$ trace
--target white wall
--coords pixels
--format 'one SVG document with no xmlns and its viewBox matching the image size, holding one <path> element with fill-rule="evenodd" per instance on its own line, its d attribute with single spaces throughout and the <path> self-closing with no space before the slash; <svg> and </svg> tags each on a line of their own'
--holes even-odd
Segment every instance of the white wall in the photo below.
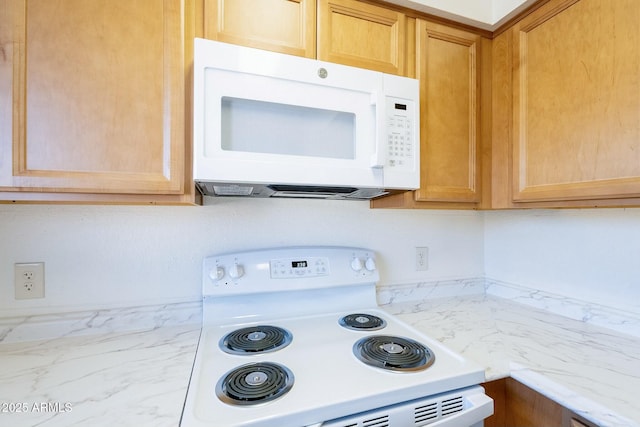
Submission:
<svg viewBox="0 0 640 427">
<path fill-rule="evenodd" d="M 371 210 L 367 202 L 304 200 L 246 200 L 216 199 L 213 205 L 198 207 L 8 205 L 0 205 L 0 316 L 55 312 L 193 300 L 200 299 L 200 266 L 202 258 L 215 253 L 270 246 L 318 244 L 364 246 L 378 251 L 383 262 L 379 263 L 383 284 L 412 282 L 445 278 L 480 277 L 483 273 L 483 216 L 476 212 Z M 15 301 L 13 294 L 13 263 L 45 261 L 46 299 Z M 428 246 L 430 250 L 430 271 L 415 272 L 415 246 Z"/>
<path fill-rule="evenodd" d="M 544 210 L 485 212 L 485 271 L 487 277 L 633 312 L 640 313 L 640 209 L 592 209 L 588 210 Z"/>
<path fill-rule="evenodd" d="M 316 244 L 365 246 L 380 252 L 382 284 L 395 284 L 444 279 L 478 277 L 485 275 L 490 278 L 635 312 L 640 312 L 640 209 L 499 211 L 495 212 L 371 210 L 366 202 L 343 202 L 295 200 L 223 200 L 200 207 L 0 205 L 0 316 L 5 316 L 196 300 L 200 297 L 200 265 L 202 257 L 219 252 L 271 246 Z M 46 265 L 46 299 L 15 301 L 13 295 L 13 262 L 45 261 Z M 413 251 L 416 246 L 430 246 L 429 272 L 415 272 Z"/>
</svg>

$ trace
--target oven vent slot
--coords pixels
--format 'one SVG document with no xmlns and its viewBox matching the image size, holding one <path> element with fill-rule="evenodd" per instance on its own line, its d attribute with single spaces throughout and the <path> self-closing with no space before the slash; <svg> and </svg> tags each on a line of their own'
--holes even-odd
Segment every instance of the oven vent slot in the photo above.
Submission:
<svg viewBox="0 0 640 427">
<path fill-rule="evenodd" d="M 364 420 L 362 424 L 362 427 L 389 427 L 389 415 L 384 415 L 386 416 L 379 417 L 372 419 L 368 420 Z"/>
<path fill-rule="evenodd" d="M 414 408 L 414 418 L 416 426 L 424 426 L 435 422 L 442 418 L 443 418 L 464 410 L 464 400 L 462 396 L 457 396 L 452 398 L 440 401 L 433 401 L 427 404 L 420 406 Z"/>
<path fill-rule="evenodd" d="M 463 396 L 459 396 L 454 398 L 445 400 L 442 403 L 442 416 L 444 417 L 455 413 L 460 412 L 464 409 Z"/>
<path fill-rule="evenodd" d="M 432 403 L 415 408 L 415 423 L 417 424 L 425 422 L 431 420 L 437 419 L 438 415 L 438 402 L 434 402 Z"/>
<path fill-rule="evenodd" d="M 465 411 L 465 407 L 468 403 L 465 399 L 465 394 L 458 394 L 448 393 L 444 395 L 417 399 L 409 402 L 392 405 L 375 410 L 324 422 L 321 427 L 405 427 L 411 425 L 418 427 L 428 426 L 455 414 Z"/>
</svg>

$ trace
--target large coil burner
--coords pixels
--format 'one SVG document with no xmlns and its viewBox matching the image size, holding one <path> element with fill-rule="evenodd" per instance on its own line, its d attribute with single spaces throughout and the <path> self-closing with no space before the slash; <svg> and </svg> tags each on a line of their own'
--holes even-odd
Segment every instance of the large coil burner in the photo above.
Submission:
<svg viewBox="0 0 640 427">
<path fill-rule="evenodd" d="M 247 354 L 262 353 L 274 351 L 284 348 L 292 342 L 292 334 L 288 331 L 279 327 L 264 325 L 259 325 L 236 330 L 224 336 L 220 343 L 220 348 L 227 353 L 236 354 Z"/>
<path fill-rule="evenodd" d="M 356 357 L 363 362 L 368 365 L 388 370 L 397 371 L 414 371 L 423 370 L 432 365 L 435 361 L 435 356 L 431 350 L 419 342 L 406 338 L 382 335 L 377 335 L 361 339 L 354 344 L 353 351 Z"/>
<path fill-rule="evenodd" d="M 220 380 L 216 386 L 216 394 L 220 400 L 228 404 L 235 405 L 251 405 L 268 402 L 284 395 L 292 388 L 294 381 L 294 377 L 291 371 L 284 366 L 273 363 L 266 362 L 264 363 L 253 363 L 241 366 L 229 372 Z"/>
</svg>

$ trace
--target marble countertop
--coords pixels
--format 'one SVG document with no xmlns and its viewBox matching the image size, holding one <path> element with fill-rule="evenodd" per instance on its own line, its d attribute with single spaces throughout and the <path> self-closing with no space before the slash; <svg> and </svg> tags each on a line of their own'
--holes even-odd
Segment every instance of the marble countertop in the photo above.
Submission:
<svg viewBox="0 0 640 427">
<path fill-rule="evenodd" d="M 96 334 L 0 345 L 0 425 L 19 427 L 46 426 L 82 427 L 133 426 L 176 427 L 179 423 L 188 385 L 200 331 L 198 324 L 155 328 L 133 332 Z"/>
<path fill-rule="evenodd" d="M 178 427 L 199 336 L 199 305 L 180 306 L 178 324 L 168 325 L 163 317 L 157 326 L 131 332 L 118 332 L 106 327 L 124 316 L 139 316 L 139 311 L 89 314 L 87 320 L 67 319 L 71 335 L 25 342 L 12 342 L 7 338 L 25 335 L 36 323 L 24 318 L 18 327 L 7 327 L 0 335 L 0 425 L 23 426 L 135 426 Z M 640 338 L 618 332 L 483 293 L 406 302 L 383 303 L 383 308 L 430 336 L 485 367 L 487 380 L 511 376 L 602 426 L 640 426 L 640 406 L 635 395 L 640 389 Z M 77 335 L 79 324 L 95 328 L 97 323 L 103 328 L 88 335 Z M 156 309 L 166 313 L 167 305 Z"/>
<path fill-rule="evenodd" d="M 640 389 L 640 339 L 617 332 L 490 295 L 479 294 L 390 304 L 384 308 L 423 332 L 485 367 L 487 381 L 510 376 L 602 426 L 640 426 L 640 404 L 636 395 Z"/>
</svg>

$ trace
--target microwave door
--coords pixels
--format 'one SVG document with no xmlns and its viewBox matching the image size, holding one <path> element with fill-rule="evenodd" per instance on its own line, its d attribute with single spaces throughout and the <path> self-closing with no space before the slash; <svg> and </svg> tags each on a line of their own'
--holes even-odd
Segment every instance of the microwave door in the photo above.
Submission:
<svg viewBox="0 0 640 427">
<path fill-rule="evenodd" d="M 372 88 L 367 91 L 313 84 L 307 82 L 252 75 L 207 68 L 205 72 L 206 93 L 203 100 L 205 113 L 203 153 L 205 168 L 215 175 L 214 180 L 230 182 L 274 182 L 287 183 L 381 187 L 383 183 L 382 170 L 372 167 L 376 143 L 376 109 L 380 107 L 372 99 L 373 93 L 381 93 L 374 77 L 366 86 Z"/>
</svg>

